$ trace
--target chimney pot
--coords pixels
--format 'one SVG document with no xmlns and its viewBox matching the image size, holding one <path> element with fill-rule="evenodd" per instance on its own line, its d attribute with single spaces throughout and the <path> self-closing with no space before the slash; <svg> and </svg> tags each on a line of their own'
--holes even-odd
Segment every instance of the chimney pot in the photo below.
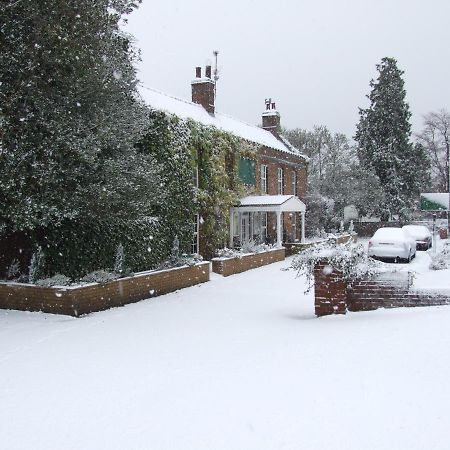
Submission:
<svg viewBox="0 0 450 450">
<path fill-rule="evenodd" d="M 265 100 L 265 104 L 266 108 L 265 112 L 262 115 L 262 125 L 263 129 L 269 131 L 277 137 L 280 130 L 280 115 L 276 109 L 276 103 L 272 102 L 271 98 Z"/>
<path fill-rule="evenodd" d="M 206 66 L 204 77 L 202 77 L 202 72 L 201 67 L 196 67 L 196 78 L 191 82 L 192 94 L 192 102 L 201 105 L 209 114 L 214 115 L 215 111 L 215 84 L 211 77 L 211 66 Z"/>
</svg>

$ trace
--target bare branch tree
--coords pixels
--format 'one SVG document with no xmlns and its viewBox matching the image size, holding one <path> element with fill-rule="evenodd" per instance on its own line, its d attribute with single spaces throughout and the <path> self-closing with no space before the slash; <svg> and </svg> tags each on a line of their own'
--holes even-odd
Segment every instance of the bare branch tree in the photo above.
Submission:
<svg viewBox="0 0 450 450">
<path fill-rule="evenodd" d="M 424 116 L 424 128 L 422 132 L 416 136 L 417 140 L 424 146 L 429 156 L 431 163 L 433 190 L 444 192 L 448 192 L 449 186 L 449 168 L 450 146 L 450 115 L 447 110 L 443 109 L 436 112 L 432 112 Z"/>
</svg>

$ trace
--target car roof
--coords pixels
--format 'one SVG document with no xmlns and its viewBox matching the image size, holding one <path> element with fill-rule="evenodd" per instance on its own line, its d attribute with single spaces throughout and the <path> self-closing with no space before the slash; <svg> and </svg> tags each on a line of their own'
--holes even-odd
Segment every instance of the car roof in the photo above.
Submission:
<svg viewBox="0 0 450 450">
<path fill-rule="evenodd" d="M 379 228 L 375 233 L 373 237 L 380 238 L 397 238 L 401 237 L 402 239 L 405 235 L 405 231 L 401 228 L 389 227 L 385 227 L 383 228 Z"/>
<path fill-rule="evenodd" d="M 413 224 L 409 225 L 405 225 L 401 228 L 409 230 L 424 231 L 424 230 L 429 231 L 427 227 L 423 225 L 418 225 Z"/>
</svg>

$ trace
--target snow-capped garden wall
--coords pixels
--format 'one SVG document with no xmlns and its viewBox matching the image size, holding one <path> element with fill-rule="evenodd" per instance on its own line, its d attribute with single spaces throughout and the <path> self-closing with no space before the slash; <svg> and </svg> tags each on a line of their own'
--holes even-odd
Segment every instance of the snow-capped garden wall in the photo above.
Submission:
<svg viewBox="0 0 450 450">
<path fill-rule="evenodd" d="M 285 259 L 285 248 L 276 248 L 264 252 L 248 254 L 234 257 L 221 257 L 212 259 L 212 268 L 213 272 L 226 276 L 235 274 L 283 260 Z"/>
<path fill-rule="evenodd" d="M 302 242 L 294 243 L 287 243 L 283 244 L 286 249 L 286 256 L 290 256 L 294 254 L 297 254 L 307 249 L 315 246 L 319 243 L 322 243 L 328 241 L 332 241 L 338 244 L 344 244 L 350 242 L 357 243 L 358 236 L 355 232 L 350 234 L 345 234 L 335 237 L 329 238 L 325 238 L 319 241 L 315 241 L 300 243 Z"/>
<path fill-rule="evenodd" d="M 138 273 L 133 276 L 119 279 L 102 284 L 94 283 L 82 286 L 60 287 L 44 287 L 26 284 L 4 282 L 0 284 L 0 309 L 8 309 L 28 311 L 39 311 L 49 313 L 69 315 L 77 317 L 82 315 L 132 303 L 164 294 L 201 283 L 209 281 L 209 262 L 203 262 L 192 266 L 184 266 L 163 270 Z"/>
<path fill-rule="evenodd" d="M 314 270 L 315 300 L 315 315 L 320 316 L 335 314 L 344 314 L 348 311 L 362 311 L 375 310 L 379 308 L 389 308 L 446 305 L 450 304 L 450 289 L 443 291 L 419 290 L 411 288 L 411 275 L 407 272 L 383 272 L 364 277 L 347 280 L 343 273 L 333 268 L 327 258 L 316 263 Z"/>
</svg>

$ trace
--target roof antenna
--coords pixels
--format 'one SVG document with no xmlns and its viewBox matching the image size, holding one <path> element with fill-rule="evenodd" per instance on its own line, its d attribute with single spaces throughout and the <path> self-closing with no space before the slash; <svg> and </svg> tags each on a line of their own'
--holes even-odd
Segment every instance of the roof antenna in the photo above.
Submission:
<svg viewBox="0 0 450 450">
<path fill-rule="evenodd" d="M 215 60 L 215 65 L 213 73 L 213 77 L 215 82 L 214 87 L 214 107 L 216 110 L 217 98 L 217 82 L 219 79 L 218 60 L 218 56 L 219 52 L 218 50 L 214 50 L 213 53 Z"/>
</svg>

